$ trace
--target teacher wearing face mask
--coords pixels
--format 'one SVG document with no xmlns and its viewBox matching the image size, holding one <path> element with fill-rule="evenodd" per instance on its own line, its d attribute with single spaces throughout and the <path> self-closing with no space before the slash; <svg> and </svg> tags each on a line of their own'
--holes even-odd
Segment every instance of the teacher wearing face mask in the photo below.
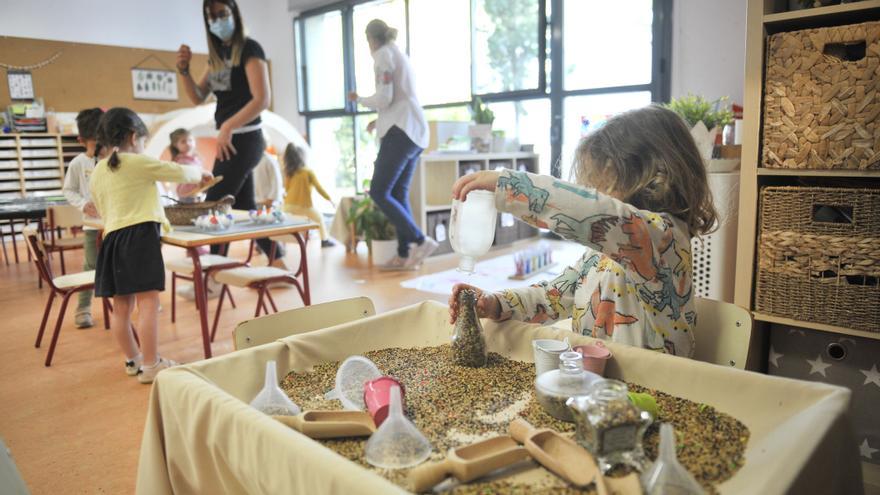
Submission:
<svg viewBox="0 0 880 495">
<path fill-rule="evenodd" d="M 215 176 L 222 176 L 224 180 L 207 191 L 207 201 L 216 200 L 229 193 L 235 197 L 234 209 L 248 210 L 256 208 L 252 171 L 259 162 L 266 146 L 261 129 L 260 113 L 268 108 L 271 97 L 266 57 L 260 44 L 246 36 L 239 8 L 235 0 L 203 0 L 203 13 L 209 56 L 209 67 L 197 82 L 190 73 L 191 49 L 186 45 L 181 45 L 178 54 L 177 68 L 182 77 L 185 90 L 193 104 L 202 104 L 212 92 L 216 98 L 215 123 L 218 131 L 213 172 Z M 283 262 L 283 245 L 279 243 L 276 247 L 276 260 L 270 260 L 272 265 L 287 269 Z M 267 238 L 257 239 L 258 246 L 268 257 L 273 242 Z M 220 252 L 220 246 L 212 246 L 212 253 Z"/>
</svg>

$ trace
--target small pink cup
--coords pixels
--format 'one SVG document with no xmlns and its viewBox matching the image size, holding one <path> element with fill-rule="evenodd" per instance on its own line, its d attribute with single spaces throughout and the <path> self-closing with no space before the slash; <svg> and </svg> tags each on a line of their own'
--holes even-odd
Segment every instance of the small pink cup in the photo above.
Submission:
<svg viewBox="0 0 880 495">
<path fill-rule="evenodd" d="M 600 341 L 591 344 L 575 346 L 572 350 L 582 353 L 584 369 L 590 371 L 604 377 L 604 372 L 607 362 L 612 356 L 611 351 Z"/>
<path fill-rule="evenodd" d="M 377 428 L 381 425 L 388 416 L 390 404 L 390 389 L 394 386 L 399 386 L 401 395 L 401 406 L 405 408 L 404 394 L 405 390 L 404 386 L 395 378 L 388 376 L 383 376 L 365 383 L 364 388 L 364 401 L 367 407 L 368 411 L 371 415 Z"/>
</svg>

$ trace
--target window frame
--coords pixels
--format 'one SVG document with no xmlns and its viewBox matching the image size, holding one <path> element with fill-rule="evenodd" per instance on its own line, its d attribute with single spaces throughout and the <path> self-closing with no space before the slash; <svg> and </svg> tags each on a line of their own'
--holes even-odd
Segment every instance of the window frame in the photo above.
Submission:
<svg viewBox="0 0 880 495">
<path fill-rule="evenodd" d="M 480 97 L 485 103 L 500 103 L 522 101 L 541 98 L 550 98 L 550 114 L 551 174 L 558 178 L 561 173 L 560 160 L 562 155 L 563 121 L 563 102 L 567 97 L 640 91 L 649 91 L 653 102 L 668 102 L 670 95 L 672 20 L 673 0 L 653 0 L 651 83 L 644 84 L 569 90 L 564 89 L 564 53 L 563 38 L 564 0 L 538 0 L 538 84 L 536 88 L 492 93 L 474 93 L 475 73 L 473 23 L 476 0 L 470 0 L 469 23 L 471 58 L 470 76 L 471 98 Z M 349 116 L 354 120 L 359 115 L 376 113 L 370 109 L 360 110 L 356 103 L 347 100 L 347 94 L 355 89 L 353 14 L 355 6 L 377 0 L 344 0 L 302 12 L 293 19 L 295 54 L 297 58 L 297 77 L 298 111 L 305 117 L 308 130 L 312 119 Z M 305 19 L 333 11 L 340 11 L 343 25 L 344 108 L 325 110 L 308 110 L 308 95 L 306 46 Z M 407 53 L 411 44 L 410 21 L 410 0 L 404 0 Z M 424 109 L 470 106 L 471 100 L 424 105 Z M 357 157 L 358 145 L 355 132 L 354 152 Z M 361 184 L 355 183 L 356 191 L 361 193 Z M 549 74 L 547 68 L 548 60 L 550 64 Z"/>
</svg>

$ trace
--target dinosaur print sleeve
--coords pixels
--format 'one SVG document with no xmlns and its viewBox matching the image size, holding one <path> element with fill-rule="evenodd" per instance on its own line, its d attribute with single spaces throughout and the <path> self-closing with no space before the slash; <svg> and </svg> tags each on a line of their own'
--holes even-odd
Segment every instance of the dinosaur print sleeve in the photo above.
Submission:
<svg viewBox="0 0 880 495">
<path fill-rule="evenodd" d="M 556 179 L 552 177 L 508 170 L 502 173 L 496 186 L 496 205 L 499 210 L 511 213 L 533 226 L 549 229 L 567 239 L 574 241 L 606 255 L 623 266 L 634 282 L 642 282 L 656 279 L 661 255 L 670 248 L 676 226 L 671 217 L 638 209 L 633 206 L 589 188 Z M 680 262 L 691 262 L 688 256 Z"/>
<path fill-rule="evenodd" d="M 568 267 L 555 279 L 538 283 L 526 288 L 514 289 L 507 289 L 495 294 L 501 305 L 501 319 L 511 319 L 533 323 L 546 323 L 568 318 L 572 315 L 575 293 L 582 280 L 584 264 L 589 261 L 582 258 L 577 264 Z"/>
</svg>

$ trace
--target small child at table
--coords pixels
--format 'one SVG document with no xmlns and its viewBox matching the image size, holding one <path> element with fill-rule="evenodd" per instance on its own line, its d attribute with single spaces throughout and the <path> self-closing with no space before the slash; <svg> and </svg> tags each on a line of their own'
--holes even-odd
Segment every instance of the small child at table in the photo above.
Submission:
<svg viewBox="0 0 880 495">
<path fill-rule="evenodd" d="M 128 375 L 137 377 L 142 384 L 152 383 L 158 371 L 178 364 L 171 360 L 160 357 L 158 350 L 158 329 L 159 293 L 165 287 L 165 270 L 160 239 L 162 230 L 170 228 L 159 199 L 157 181 L 190 183 L 207 182 L 212 179 L 212 174 L 199 168 L 159 161 L 142 154 L 148 131 L 137 114 L 126 108 L 112 108 L 100 119 L 99 142 L 109 150 L 109 157 L 98 161 L 90 180 L 90 190 L 97 210 L 104 222 L 104 238 L 96 261 L 95 294 L 100 297 L 112 297 L 114 308 L 110 326 L 126 357 L 125 370 Z M 131 327 L 131 315 L 136 303 L 139 311 L 138 329 L 140 337 L 140 349 L 134 339 Z"/>
<path fill-rule="evenodd" d="M 170 133 L 170 142 L 169 149 L 172 161 L 179 164 L 202 168 L 203 164 L 196 152 L 196 147 L 195 140 L 190 131 L 183 128 L 179 128 Z M 197 184 L 179 184 L 175 190 L 179 200 L 183 202 L 194 202 L 199 201 L 197 197 L 186 196 L 199 187 Z"/>
<path fill-rule="evenodd" d="M 654 105 L 615 116 L 599 129 L 583 138 L 576 151 L 576 184 L 545 176 L 513 171 L 480 171 L 462 177 L 453 185 L 453 197 L 465 199 L 469 190 L 494 190 L 496 207 L 536 227 L 545 228 L 588 248 L 577 263 L 566 268 L 559 277 L 521 289 L 510 289 L 493 294 L 478 290 L 477 314 L 495 320 L 515 319 L 539 324 L 572 317 L 572 330 L 585 335 L 688 357 L 693 356 L 696 317 L 691 260 L 691 238 L 714 230 L 717 218 L 704 164 L 684 121 L 670 110 Z M 457 284 L 449 301 L 452 322 L 458 317 L 457 293 L 468 285 Z"/>
</svg>

